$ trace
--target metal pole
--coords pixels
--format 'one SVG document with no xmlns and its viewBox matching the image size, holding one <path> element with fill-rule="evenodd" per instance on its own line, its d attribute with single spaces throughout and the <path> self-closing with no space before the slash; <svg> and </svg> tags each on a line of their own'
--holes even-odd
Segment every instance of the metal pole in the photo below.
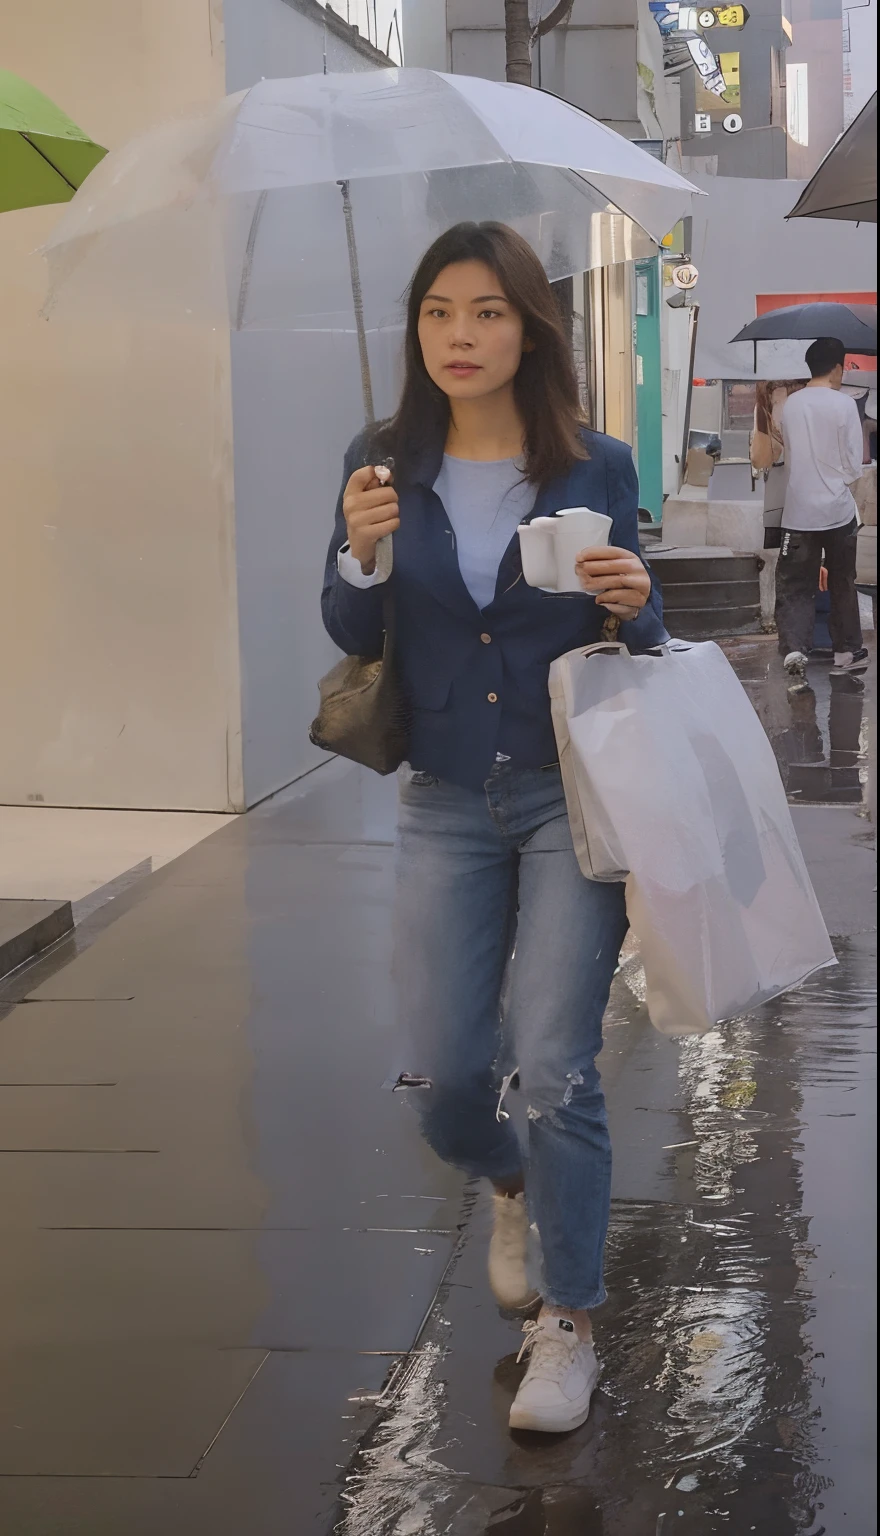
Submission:
<svg viewBox="0 0 880 1536">
<path fill-rule="evenodd" d="M 342 195 L 348 252 L 351 287 L 358 344 L 363 399 L 366 421 L 369 426 L 375 419 L 375 415 L 364 317 L 362 288 L 360 280 L 349 181 L 338 182 Z"/>
</svg>

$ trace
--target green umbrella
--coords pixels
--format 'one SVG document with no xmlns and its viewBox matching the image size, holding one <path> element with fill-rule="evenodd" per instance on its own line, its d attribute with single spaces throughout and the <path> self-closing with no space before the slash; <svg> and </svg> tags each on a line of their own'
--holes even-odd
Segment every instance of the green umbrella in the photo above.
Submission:
<svg viewBox="0 0 880 1536">
<path fill-rule="evenodd" d="M 0 69 L 0 212 L 20 208 L 68 201 L 106 151 L 87 137 L 60 109 L 31 85 L 10 72 Z"/>
</svg>

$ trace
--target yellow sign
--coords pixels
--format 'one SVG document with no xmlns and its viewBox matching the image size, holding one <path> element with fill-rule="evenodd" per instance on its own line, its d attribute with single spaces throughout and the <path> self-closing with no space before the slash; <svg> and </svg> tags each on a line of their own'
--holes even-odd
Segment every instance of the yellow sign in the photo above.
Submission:
<svg viewBox="0 0 880 1536">
<path fill-rule="evenodd" d="M 741 103 L 740 76 L 740 52 L 722 52 L 719 56 L 719 63 L 725 82 L 726 88 L 723 99 L 731 106 L 738 107 Z"/>
<path fill-rule="evenodd" d="M 744 27 L 749 17 L 746 7 L 741 5 L 731 5 L 712 8 L 715 19 L 715 25 L 733 28 L 740 28 Z"/>
</svg>

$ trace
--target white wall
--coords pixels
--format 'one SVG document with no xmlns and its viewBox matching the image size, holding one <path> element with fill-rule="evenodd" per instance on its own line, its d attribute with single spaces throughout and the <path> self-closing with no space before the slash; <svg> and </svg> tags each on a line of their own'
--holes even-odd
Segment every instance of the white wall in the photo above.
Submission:
<svg viewBox="0 0 880 1536">
<path fill-rule="evenodd" d="M 261 78 L 280 78 L 323 72 L 326 58 L 326 70 L 345 72 L 376 67 L 357 47 L 339 36 L 332 26 L 324 27 L 319 4 L 305 4 L 302 11 L 286 0 L 223 0 L 226 35 L 226 67 L 227 91 L 233 92 L 247 87 Z"/>
<path fill-rule="evenodd" d="M 689 308 L 671 308 L 666 302 L 671 292 L 669 287 L 660 287 L 661 312 L 662 402 L 663 430 L 663 490 L 666 495 L 676 495 L 680 488 L 684 467 L 681 461 L 687 403 L 694 311 Z"/>
<path fill-rule="evenodd" d="M 851 74 L 851 94 L 845 96 L 845 121 L 852 121 L 877 88 L 877 13 L 876 0 L 869 0 L 866 5 L 863 0 L 861 4 L 854 3 L 849 6 L 847 13 L 849 23 L 851 51 L 849 55 Z"/>
<path fill-rule="evenodd" d="M 635 124 L 637 120 L 637 35 L 634 14 L 627 25 L 626 18 L 630 7 L 621 6 L 618 19 L 611 27 L 596 23 L 582 30 L 573 25 L 569 29 L 557 28 L 541 41 L 542 60 L 541 77 L 542 85 L 603 121 L 613 124 Z"/>
<path fill-rule="evenodd" d="M 109 316 L 83 323 L 39 319 L 45 286 L 44 262 L 34 252 L 62 212 L 58 207 L 4 214 L 0 244 L 0 537 L 0 645 L 4 661 L 0 686 L 0 802 L 238 811 L 321 760 L 306 738 L 321 675 L 336 654 L 321 625 L 318 596 L 344 447 L 361 422 L 357 362 L 349 339 L 248 335 L 229 334 Z M 36 0 L 23 7 L 1 0 L 3 64 L 33 81 L 101 142 L 112 148 L 168 114 L 274 75 L 374 67 L 376 56 L 326 23 L 322 8 L 301 0 L 81 0 L 74 6 Z"/>
<path fill-rule="evenodd" d="M 446 0 L 401 0 L 400 12 L 404 46 L 404 60 L 407 67 L 429 68 L 446 72 L 449 68 L 449 59 L 446 14 Z"/>
<path fill-rule="evenodd" d="M 482 30 L 463 28 L 450 31 L 450 49 L 451 69 L 453 73 L 480 77 L 497 81 L 504 81 L 506 72 L 506 49 L 504 32 L 496 30 Z"/>
<path fill-rule="evenodd" d="M 877 227 L 817 219 L 784 221 L 803 188 L 804 182 L 740 179 L 692 174 L 690 180 L 708 195 L 694 200 L 692 257 L 701 275 L 694 295 L 700 307 L 695 367 L 696 376 L 707 378 L 755 378 L 752 343 L 730 344 L 730 338 L 755 316 L 755 295 L 761 293 L 875 291 Z M 759 377 L 796 377 L 806 373 L 803 364 L 804 343 L 758 343 Z"/>
<path fill-rule="evenodd" d="M 568 22 L 540 40 L 533 53 L 533 82 L 632 134 L 642 135 L 638 120 L 638 81 L 636 53 L 637 0 L 575 0 Z M 501 81 L 505 78 L 504 0 L 445 0 L 409 0 L 404 6 L 404 42 L 406 62 Z"/>
</svg>

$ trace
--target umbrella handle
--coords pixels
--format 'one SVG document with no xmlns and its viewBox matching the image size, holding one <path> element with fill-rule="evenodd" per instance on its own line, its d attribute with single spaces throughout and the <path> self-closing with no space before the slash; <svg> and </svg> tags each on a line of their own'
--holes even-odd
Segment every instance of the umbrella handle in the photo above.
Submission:
<svg viewBox="0 0 880 1536">
<path fill-rule="evenodd" d="M 363 401 L 366 421 L 369 426 L 375 419 L 375 415 L 363 307 L 363 299 L 356 246 L 349 180 L 338 181 L 342 196 L 349 264 L 351 287 L 358 344 Z"/>
</svg>

